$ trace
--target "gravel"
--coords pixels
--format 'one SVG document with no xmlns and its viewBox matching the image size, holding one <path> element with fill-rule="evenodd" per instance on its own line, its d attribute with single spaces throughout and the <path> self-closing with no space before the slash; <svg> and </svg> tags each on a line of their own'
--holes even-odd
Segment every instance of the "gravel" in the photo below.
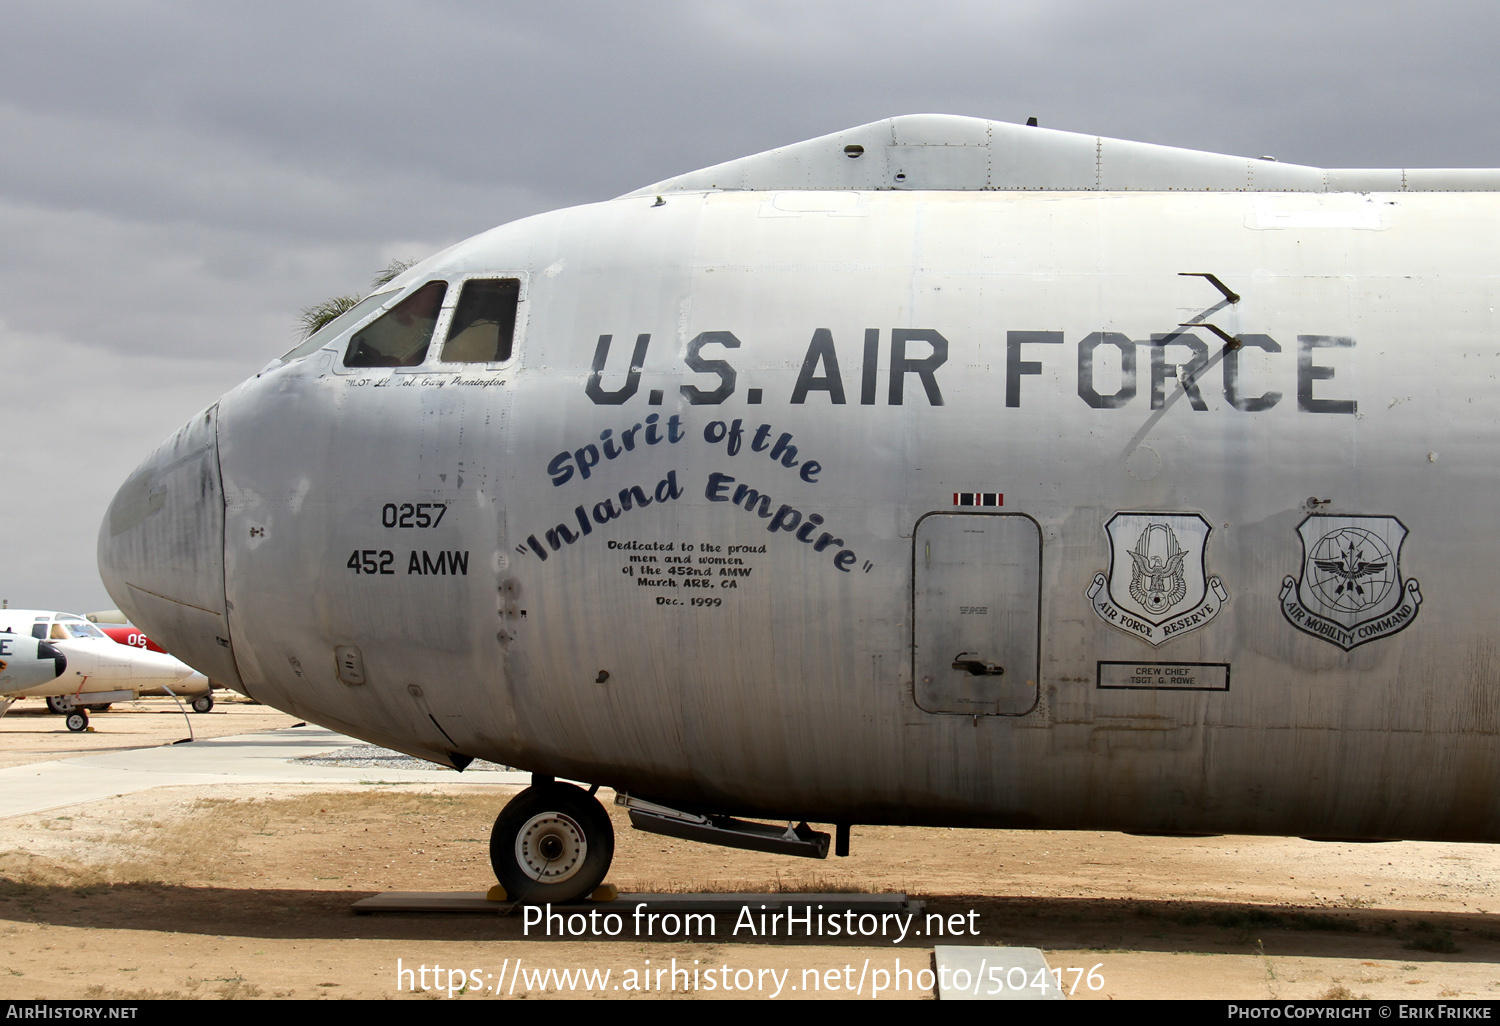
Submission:
<svg viewBox="0 0 1500 1026">
<path fill-rule="evenodd" d="M 359 744 L 353 746 L 295 759 L 300 763 L 329 766 L 413 770 L 433 770 L 447 768 L 434 763 L 371 744 Z M 476 759 L 467 767 L 465 771 L 515 771 L 512 767 Z"/>
</svg>

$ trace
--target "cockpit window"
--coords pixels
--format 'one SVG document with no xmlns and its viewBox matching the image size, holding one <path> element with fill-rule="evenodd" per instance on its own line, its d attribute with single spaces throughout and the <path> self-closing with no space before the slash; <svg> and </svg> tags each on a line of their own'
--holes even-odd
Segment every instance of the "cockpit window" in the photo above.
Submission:
<svg viewBox="0 0 1500 1026">
<path fill-rule="evenodd" d="M 67 640 L 71 638 L 108 638 L 105 634 L 92 624 L 84 620 L 55 622 L 52 627 L 52 639 L 57 640 Z"/>
<path fill-rule="evenodd" d="M 520 291 L 519 278 L 469 280 L 464 284 L 440 358 L 442 363 L 484 363 L 503 362 L 511 357 Z"/>
<path fill-rule="evenodd" d="M 348 367 L 382 367 L 415 366 L 423 363 L 446 292 L 446 282 L 438 280 L 425 284 L 372 323 L 359 330 L 352 336 L 344 358 L 344 365 Z"/>
<path fill-rule="evenodd" d="M 280 358 L 284 364 L 314 353 L 380 305 L 391 298 L 396 290 L 389 289 L 367 297 L 323 326 L 292 350 Z"/>
</svg>

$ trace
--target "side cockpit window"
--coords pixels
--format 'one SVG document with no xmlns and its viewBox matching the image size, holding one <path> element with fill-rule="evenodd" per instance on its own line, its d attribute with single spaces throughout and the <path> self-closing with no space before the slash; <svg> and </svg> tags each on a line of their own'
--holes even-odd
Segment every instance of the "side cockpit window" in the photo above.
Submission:
<svg viewBox="0 0 1500 1026">
<path fill-rule="evenodd" d="M 512 353 L 520 292 L 520 280 L 512 278 L 470 280 L 464 284 L 440 357 L 442 363 L 495 363 L 509 360 Z"/>
<path fill-rule="evenodd" d="M 280 358 L 283 365 L 316 352 L 361 319 L 369 315 L 378 307 L 393 297 L 395 290 L 389 290 L 368 296 L 321 327 L 296 347 Z"/>
<path fill-rule="evenodd" d="M 345 367 L 399 367 L 420 365 L 425 358 L 442 305 L 447 286 L 445 281 L 433 281 L 425 284 L 373 322 L 353 334 L 343 360 Z"/>
</svg>

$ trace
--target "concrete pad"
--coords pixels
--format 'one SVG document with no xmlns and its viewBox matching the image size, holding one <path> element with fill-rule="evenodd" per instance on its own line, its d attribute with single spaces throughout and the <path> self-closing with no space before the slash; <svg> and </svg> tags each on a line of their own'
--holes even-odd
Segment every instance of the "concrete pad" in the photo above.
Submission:
<svg viewBox="0 0 1500 1026">
<path fill-rule="evenodd" d="M 940 1000 L 1062 1000 L 1066 999 L 1041 950 L 1033 947 L 999 947 L 941 945 L 934 947 L 934 959 L 938 974 L 938 996 Z"/>
<path fill-rule="evenodd" d="M 353 903 L 352 910 L 357 914 L 386 913 L 482 913 L 494 915 L 503 913 L 512 907 L 508 902 L 487 900 L 486 891 L 464 892 L 411 892 L 391 891 L 368 897 Z"/>
<path fill-rule="evenodd" d="M 448 769 L 418 770 L 328 766 L 295 762 L 301 758 L 363 743 L 326 729 L 309 725 L 172 745 L 105 753 L 58 761 L 36 763 L 0 769 L 0 819 L 166 786 L 208 786 L 225 783 L 354 783 L 530 784 L 529 773 L 491 772 L 464 775 Z"/>
<path fill-rule="evenodd" d="M 905 893 L 862 894 L 841 892 L 819 893 L 700 893 L 621 893 L 612 902 L 587 901 L 550 907 L 557 912 L 588 911 L 597 910 L 629 913 L 642 903 L 652 912 L 739 912 L 745 907 L 769 913 L 791 908 L 800 910 L 809 905 L 823 916 L 850 911 L 860 913 L 919 913 L 926 903 L 909 899 Z M 434 912 L 485 913 L 508 912 L 514 909 L 515 903 L 488 901 L 485 892 L 400 892 L 395 891 L 364 898 L 351 906 L 357 914 L 381 912 Z"/>
</svg>

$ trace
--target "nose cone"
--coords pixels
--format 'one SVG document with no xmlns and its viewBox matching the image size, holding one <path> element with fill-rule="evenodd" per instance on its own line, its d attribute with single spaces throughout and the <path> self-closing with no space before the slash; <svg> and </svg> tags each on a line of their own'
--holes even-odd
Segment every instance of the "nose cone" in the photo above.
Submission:
<svg viewBox="0 0 1500 1026">
<path fill-rule="evenodd" d="M 49 682 L 62 675 L 67 667 L 67 657 L 49 642 L 26 636 L 3 634 L 0 638 L 0 694 L 15 694 Z"/>
<path fill-rule="evenodd" d="M 98 558 L 101 578 L 121 611 L 173 655 L 217 681 L 236 687 L 240 682 L 232 653 L 225 601 L 223 548 L 224 506 L 216 439 L 218 406 L 201 413 L 160 446 L 126 481 L 112 502 L 99 533 Z"/>
</svg>

